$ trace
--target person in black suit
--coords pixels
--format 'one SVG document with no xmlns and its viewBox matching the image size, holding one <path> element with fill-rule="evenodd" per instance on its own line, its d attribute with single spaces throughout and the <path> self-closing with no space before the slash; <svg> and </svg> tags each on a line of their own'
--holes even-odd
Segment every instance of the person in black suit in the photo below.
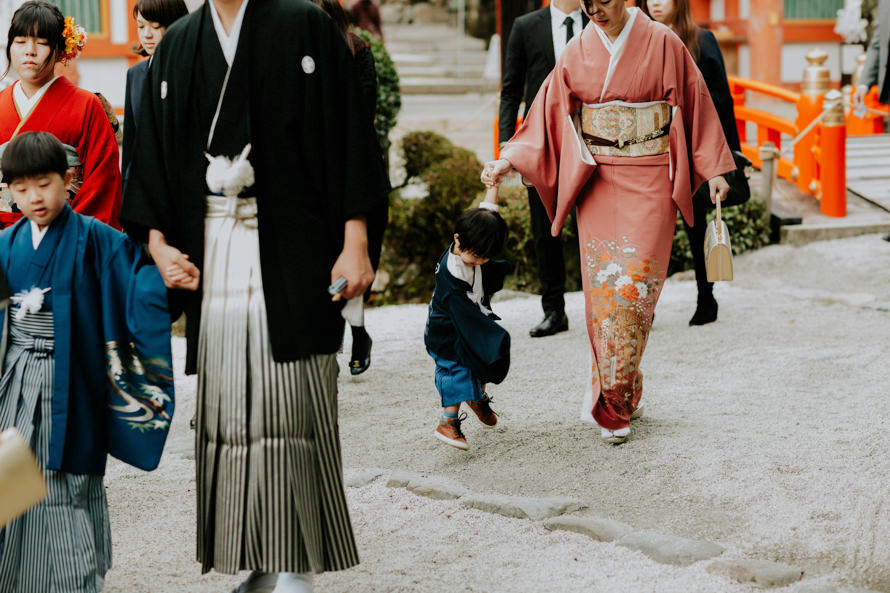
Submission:
<svg viewBox="0 0 890 593">
<path fill-rule="evenodd" d="M 133 10 L 133 17 L 137 24 L 137 33 L 139 44 L 135 49 L 136 53 L 149 58 L 138 63 L 128 69 L 126 79 L 124 129 L 122 144 L 122 158 L 121 167 L 123 187 L 126 187 L 127 178 L 133 150 L 143 85 L 153 55 L 166 30 L 175 21 L 189 12 L 183 0 L 137 0 Z"/>
<path fill-rule="evenodd" d="M 513 136 L 521 101 L 525 103 L 525 113 L 527 113 L 541 85 L 552 69 L 568 42 L 585 27 L 589 19 L 582 13 L 578 0 L 553 0 L 550 5 L 516 19 L 509 34 L 504 64 L 499 114 L 499 144 L 504 144 Z M 533 337 L 549 336 L 568 329 L 568 321 L 565 312 L 564 298 L 566 274 L 561 238 L 551 236 L 551 222 L 534 187 L 528 187 L 528 193 L 531 223 L 545 319 L 528 333 Z"/>
<path fill-rule="evenodd" d="M 643 0 L 641 7 L 645 13 L 655 20 L 670 27 L 683 41 L 699 68 L 719 117 L 730 150 L 740 151 L 740 143 L 734 113 L 734 106 L 721 51 L 713 33 L 697 26 L 693 20 L 689 0 Z M 713 284 L 707 280 L 704 246 L 707 224 L 707 212 L 711 205 L 708 184 L 702 184 L 693 197 L 694 220 L 692 225 L 683 220 L 692 250 L 697 288 L 697 308 L 689 322 L 689 326 L 702 325 L 717 321 L 718 305 L 713 293 Z"/>
</svg>

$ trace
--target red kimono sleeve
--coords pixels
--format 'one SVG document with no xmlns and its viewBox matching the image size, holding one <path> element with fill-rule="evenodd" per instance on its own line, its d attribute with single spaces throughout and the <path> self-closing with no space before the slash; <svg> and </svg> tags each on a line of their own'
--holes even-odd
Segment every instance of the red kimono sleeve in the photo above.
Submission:
<svg viewBox="0 0 890 593">
<path fill-rule="evenodd" d="M 91 95 L 84 108 L 84 118 L 82 134 L 77 149 L 83 165 L 83 182 L 72 203 L 72 207 L 76 212 L 93 217 L 119 230 L 118 216 L 121 205 L 121 180 L 118 144 L 107 116 L 98 98 Z"/>
</svg>

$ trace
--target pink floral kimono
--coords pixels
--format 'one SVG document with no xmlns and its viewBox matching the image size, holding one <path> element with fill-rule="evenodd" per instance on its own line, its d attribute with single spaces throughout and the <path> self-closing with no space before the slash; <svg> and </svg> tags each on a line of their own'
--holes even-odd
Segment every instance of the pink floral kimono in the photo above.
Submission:
<svg viewBox="0 0 890 593">
<path fill-rule="evenodd" d="M 574 205 L 577 218 L 592 365 L 592 383 L 582 416 L 611 431 L 626 427 L 642 396 L 642 374 L 639 369 L 655 307 L 667 272 L 678 207 L 688 221 L 692 220 L 692 193 L 703 181 L 733 170 L 734 163 L 705 84 L 693 60 L 679 38 L 666 27 L 649 19 L 636 8 L 629 8 L 630 18 L 618 38 L 612 43 L 592 21 L 568 47 L 541 88 L 524 123 L 501 153 L 538 191 L 552 221 L 552 234 L 557 235 Z M 615 146 L 596 146 L 602 139 L 615 141 Z"/>
</svg>

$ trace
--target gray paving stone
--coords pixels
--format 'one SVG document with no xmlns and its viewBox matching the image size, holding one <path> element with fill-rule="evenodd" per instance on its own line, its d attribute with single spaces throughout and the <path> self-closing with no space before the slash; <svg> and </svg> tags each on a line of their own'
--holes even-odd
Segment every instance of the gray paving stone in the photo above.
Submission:
<svg viewBox="0 0 890 593">
<path fill-rule="evenodd" d="M 801 568 L 785 564 L 759 560 L 722 560 L 711 563 L 707 568 L 708 573 L 721 575 L 742 583 L 752 582 L 763 587 L 780 587 L 788 585 L 800 580 L 805 572 Z"/>
<path fill-rule="evenodd" d="M 410 480 L 406 488 L 415 494 L 438 500 L 451 500 L 460 498 L 470 493 L 463 485 L 456 481 L 448 478 L 438 477 L 417 477 Z"/>
<path fill-rule="evenodd" d="M 420 477 L 418 474 L 404 471 L 395 471 L 390 476 L 386 485 L 391 488 L 406 488 L 412 479 L 416 479 Z"/>
<path fill-rule="evenodd" d="M 569 498 L 530 498 L 500 495 L 473 495 L 462 498 L 461 502 L 463 506 L 510 517 L 537 520 L 542 520 L 585 508 L 585 504 Z"/>
<path fill-rule="evenodd" d="M 825 584 L 818 584 L 812 583 L 810 584 L 804 584 L 794 590 L 797 593 L 841 593 L 840 589 L 833 585 Z"/>
<path fill-rule="evenodd" d="M 344 469 L 344 487 L 362 487 L 369 484 L 385 473 L 385 470 L 381 469 Z"/>
<path fill-rule="evenodd" d="M 545 522 L 544 527 L 550 530 L 560 530 L 569 531 L 585 535 L 597 541 L 610 542 L 619 539 L 633 530 L 631 526 L 620 522 L 604 518 L 592 517 L 558 517 Z"/>
<path fill-rule="evenodd" d="M 830 584 L 810 583 L 802 583 L 798 588 L 794 589 L 794 593 L 879 593 L 869 589 L 855 588 L 839 587 Z"/>
<path fill-rule="evenodd" d="M 637 531 L 625 535 L 617 541 L 618 545 L 641 552 L 650 558 L 660 563 L 685 566 L 720 555 L 725 549 L 713 542 L 694 540 L 651 532 L 643 531 Z"/>
</svg>

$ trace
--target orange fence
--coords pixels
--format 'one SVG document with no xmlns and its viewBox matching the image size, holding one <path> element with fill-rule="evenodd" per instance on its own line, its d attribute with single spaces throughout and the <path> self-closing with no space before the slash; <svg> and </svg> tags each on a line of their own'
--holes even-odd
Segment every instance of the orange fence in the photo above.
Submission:
<svg viewBox="0 0 890 593">
<path fill-rule="evenodd" d="M 804 85 L 803 92 L 798 93 L 757 81 L 730 76 L 729 83 L 735 106 L 735 113 L 742 150 L 757 168 L 762 167 L 760 147 L 766 142 L 771 142 L 780 152 L 776 169 L 778 175 L 796 184 L 801 191 L 815 196 L 820 203 L 820 208 L 824 215 L 841 217 L 846 215 L 846 130 L 843 104 L 839 91 L 828 91 L 828 85 Z M 754 108 L 748 105 L 748 93 L 755 93 L 787 103 L 793 107 L 794 119 L 777 115 L 763 109 Z M 748 123 L 756 126 L 756 141 L 748 138 Z M 793 141 L 790 151 L 787 145 Z M 781 149 L 784 141 L 787 148 Z"/>
<path fill-rule="evenodd" d="M 783 134 L 793 138 L 798 135 L 800 129 L 794 121 L 762 109 L 751 108 L 747 104 L 747 91 L 757 92 L 768 97 L 786 102 L 798 107 L 801 95 L 779 87 L 752 80 L 729 76 L 730 88 L 734 103 L 734 109 L 742 151 L 757 168 L 761 168 L 760 147 L 765 142 L 770 141 L 781 151 Z M 780 156 L 778 166 L 778 175 L 793 182 L 797 177 L 794 160 Z M 749 122 L 756 125 L 756 142 L 748 141 L 747 127 Z"/>
<path fill-rule="evenodd" d="M 864 102 L 868 112 L 861 117 L 853 112 L 852 105 L 852 101 L 849 110 L 846 116 L 846 123 L 847 133 L 852 136 L 880 134 L 884 132 L 884 120 L 887 116 L 888 112 L 888 106 L 880 104 L 878 100 L 878 86 L 873 86 L 866 95 Z"/>
</svg>

